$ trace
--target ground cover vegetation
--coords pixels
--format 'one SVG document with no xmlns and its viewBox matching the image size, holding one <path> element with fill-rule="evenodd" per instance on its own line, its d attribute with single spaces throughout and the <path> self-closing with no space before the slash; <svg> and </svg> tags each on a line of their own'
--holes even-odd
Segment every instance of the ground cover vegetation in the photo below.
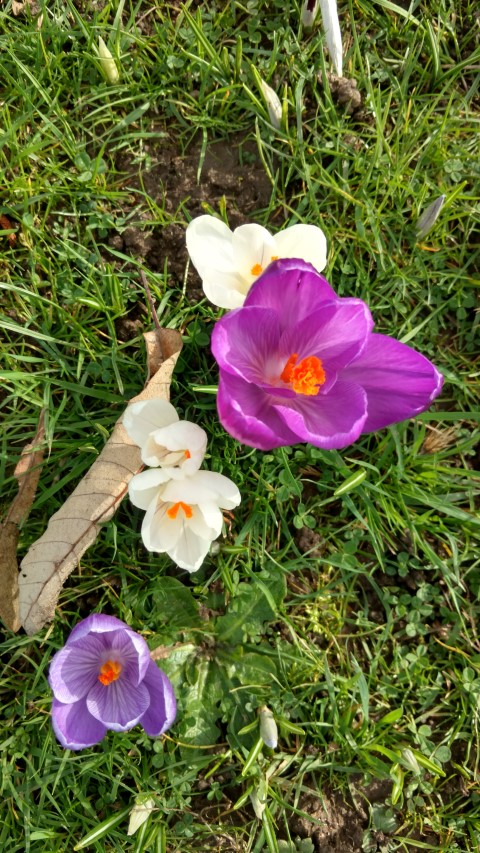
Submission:
<svg viewBox="0 0 480 853">
<path fill-rule="evenodd" d="M 297 2 L 80 2 L 8 2 L 0 9 L 1 127 L 1 471 L 3 515 L 17 491 L 14 467 L 45 409 L 46 449 L 35 502 L 20 535 L 19 556 L 23 556 L 99 454 L 125 404 L 144 387 L 146 355 L 142 335 L 154 322 L 139 272 L 146 275 L 162 326 L 180 330 L 184 344 L 172 380 L 171 399 L 180 415 L 208 432 L 207 468 L 233 479 L 243 496 L 215 550 L 194 575 L 178 570 L 167 556 L 147 553 L 139 536 L 142 512 L 125 500 L 67 581 L 52 624 L 34 636 L 3 632 L 0 684 L 0 847 L 9 853 L 58 853 L 71 850 L 284 853 L 420 850 L 474 851 L 480 842 L 479 737 L 480 667 L 479 618 L 479 351 L 478 347 L 480 27 L 475 0 L 432 0 L 407 4 L 347 0 L 339 5 L 347 83 L 332 76 L 320 25 L 303 33 Z M 319 225 L 328 237 L 327 276 L 340 296 L 359 296 L 370 306 L 379 332 L 395 336 L 428 356 L 445 376 L 443 391 L 428 412 L 336 451 L 300 444 L 263 453 L 236 443 L 219 425 L 215 402 L 218 371 L 208 346 L 218 311 L 206 300 L 185 248 L 185 229 L 193 215 L 220 215 L 232 228 L 253 220 L 275 231 L 295 221 Z M 94 612 L 113 614 L 141 634 L 175 687 L 178 721 L 161 739 L 151 739 L 139 725 L 125 733 L 110 732 L 98 746 L 76 753 L 62 750 L 51 729 L 48 666 L 76 623 Z M 432 231 L 417 242 L 414 224 L 424 208 L 443 192 L 447 198 Z M 283 125 L 273 129 L 256 75 L 273 87 L 283 103 Z M 267 704 L 278 726 L 278 746 L 270 749 L 259 736 L 258 710 Z M 96 49 L 102 36 L 117 63 L 119 82 L 106 81 Z M 133 806 L 141 827 L 127 836 Z"/>
</svg>

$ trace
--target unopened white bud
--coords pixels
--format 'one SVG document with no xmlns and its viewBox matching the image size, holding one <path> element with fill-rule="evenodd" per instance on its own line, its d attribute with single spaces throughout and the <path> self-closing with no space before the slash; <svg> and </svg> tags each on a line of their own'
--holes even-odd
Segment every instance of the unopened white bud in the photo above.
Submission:
<svg viewBox="0 0 480 853">
<path fill-rule="evenodd" d="M 318 6 L 319 4 L 318 0 L 304 0 L 301 13 L 301 23 L 303 27 L 306 31 L 310 31 L 313 27 L 318 10 Z"/>
<path fill-rule="evenodd" d="M 412 750 L 406 748 L 402 750 L 402 762 L 406 768 L 412 771 L 415 775 L 419 775 L 421 772 L 420 767 L 416 758 Z"/>
<path fill-rule="evenodd" d="M 267 747 L 274 749 L 277 747 L 278 739 L 278 730 L 272 711 L 267 706 L 263 706 L 259 709 L 260 727 L 260 736 Z"/>
<path fill-rule="evenodd" d="M 268 111 L 271 124 L 276 129 L 280 129 L 282 121 L 282 105 L 278 96 L 276 93 L 264 80 L 260 79 L 260 83 L 262 92 Z"/>
<path fill-rule="evenodd" d="M 132 809 L 130 813 L 129 823 L 127 833 L 128 837 L 134 835 L 150 816 L 155 806 L 155 802 L 152 797 L 139 796 L 136 801 L 135 805 Z"/>
<path fill-rule="evenodd" d="M 433 227 L 439 215 L 444 203 L 446 196 L 443 194 L 433 201 L 425 210 L 419 218 L 416 224 L 417 239 L 422 239 Z"/>
<path fill-rule="evenodd" d="M 103 74 L 108 83 L 113 84 L 119 83 L 120 75 L 116 63 L 113 56 L 102 37 L 99 37 L 98 54 Z"/>
</svg>

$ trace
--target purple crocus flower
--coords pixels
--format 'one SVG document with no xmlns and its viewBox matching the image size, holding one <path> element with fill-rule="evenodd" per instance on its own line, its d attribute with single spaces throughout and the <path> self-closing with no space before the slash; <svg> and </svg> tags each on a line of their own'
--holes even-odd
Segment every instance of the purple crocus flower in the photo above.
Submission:
<svg viewBox="0 0 480 853">
<path fill-rule="evenodd" d="M 263 450 L 303 442 L 327 449 L 344 448 L 360 436 L 413 416 L 426 409 L 441 390 L 444 378 L 427 358 L 391 337 L 373 333 L 373 320 L 366 304 L 360 299 L 338 297 L 325 278 L 309 264 L 297 259 L 283 259 L 271 263 L 249 290 L 243 306 L 228 313 L 216 323 L 212 337 L 212 350 L 220 369 L 217 403 L 220 420 L 227 431 L 242 443 Z"/>
<path fill-rule="evenodd" d="M 149 649 L 144 639 L 116 617 L 94 613 L 76 625 L 63 648 L 54 655 L 49 670 L 49 682 L 53 692 L 52 723 L 55 734 L 63 747 L 78 751 L 102 741 L 108 729 L 125 732 L 140 722 L 148 735 L 159 736 L 172 725 L 176 714 L 176 702 L 172 686 L 168 678 L 150 657 Z"/>
</svg>

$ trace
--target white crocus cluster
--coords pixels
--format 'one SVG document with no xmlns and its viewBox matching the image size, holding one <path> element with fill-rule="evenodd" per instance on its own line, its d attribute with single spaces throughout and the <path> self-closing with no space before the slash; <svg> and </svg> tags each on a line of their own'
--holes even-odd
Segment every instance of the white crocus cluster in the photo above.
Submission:
<svg viewBox="0 0 480 853">
<path fill-rule="evenodd" d="M 239 505 L 241 498 L 238 489 L 232 481 L 220 474 L 200 469 L 206 451 L 207 437 L 203 429 L 191 422 L 180 420 L 174 407 L 166 401 L 157 399 L 130 404 L 124 415 L 123 424 L 130 438 L 140 447 L 142 461 L 151 467 L 132 478 L 129 484 L 129 496 L 134 505 L 146 511 L 141 530 L 143 543 L 148 550 L 167 553 L 180 567 L 192 572 L 200 567 L 212 543 L 221 533 L 223 522 L 222 510 L 230 510 Z"/>
<path fill-rule="evenodd" d="M 295 224 L 273 235 L 264 227 L 254 223 L 241 225 L 232 232 L 224 222 L 210 215 L 202 215 L 192 220 L 186 229 L 186 243 L 191 260 L 202 279 L 203 289 L 208 299 L 215 305 L 221 308 L 232 309 L 241 307 L 252 284 L 266 269 L 272 261 L 281 258 L 299 258 L 312 264 L 319 273 L 324 269 L 327 259 L 327 247 L 325 235 L 321 229 L 313 225 Z"/>
</svg>

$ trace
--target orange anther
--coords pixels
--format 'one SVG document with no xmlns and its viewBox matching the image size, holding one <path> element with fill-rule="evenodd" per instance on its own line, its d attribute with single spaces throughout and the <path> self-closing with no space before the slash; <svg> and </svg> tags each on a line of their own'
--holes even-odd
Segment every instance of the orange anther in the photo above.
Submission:
<svg viewBox="0 0 480 853">
<path fill-rule="evenodd" d="M 174 504 L 167 510 L 167 514 L 170 519 L 175 519 L 178 513 L 179 509 L 182 509 L 186 517 L 187 518 L 191 518 L 193 514 L 191 506 L 181 501 L 179 501 Z"/>
<path fill-rule="evenodd" d="M 263 271 L 263 266 L 262 268 L 261 264 L 257 263 L 251 269 L 251 274 L 255 276 L 259 276 Z"/>
<path fill-rule="evenodd" d="M 297 364 L 298 354 L 294 353 L 288 359 L 282 372 L 280 377 L 282 381 L 290 385 L 296 393 L 311 396 L 318 395 L 320 386 L 324 384 L 326 377 L 321 360 L 315 356 L 309 356 L 303 359 Z"/>
<path fill-rule="evenodd" d="M 98 680 L 104 685 L 108 685 L 118 679 L 120 674 L 122 670 L 122 665 L 115 661 L 108 660 L 101 666 L 100 671 L 98 676 Z"/>
</svg>

